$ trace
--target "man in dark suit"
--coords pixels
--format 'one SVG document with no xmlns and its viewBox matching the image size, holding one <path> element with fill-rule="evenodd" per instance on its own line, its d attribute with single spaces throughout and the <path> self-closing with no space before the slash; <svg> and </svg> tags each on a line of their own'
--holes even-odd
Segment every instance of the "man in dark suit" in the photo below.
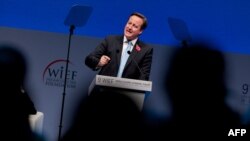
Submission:
<svg viewBox="0 0 250 141">
<path fill-rule="evenodd" d="M 85 59 L 85 64 L 89 67 L 94 70 L 99 70 L 100 68 L 99 74 L 102 75 L 110 76 L 127 78 L 145 80 L 149 80 L 150 73 L 153 53 L 153 48 L 139 40 L 139 37 L 146 28 L 147 26 L 147 20 L 145 16 L 139 13 L 135 12 L 130 15 L 128 20 L 124 28 L 124 35 L 112 35 L 108 36 L 96 47 L 94 51 L 89 54 Z"/>
</svg>

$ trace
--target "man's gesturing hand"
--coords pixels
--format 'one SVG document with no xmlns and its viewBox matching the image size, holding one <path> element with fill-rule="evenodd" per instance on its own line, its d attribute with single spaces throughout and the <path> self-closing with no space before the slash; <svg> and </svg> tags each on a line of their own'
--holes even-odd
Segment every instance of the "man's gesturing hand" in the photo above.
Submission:
<svg viewBox="0 0 250 141">
<path fill-rule="evenodd" d="M 108 56 L 104 55 L 100 58 L 100 60 L 97 66 L 99 67 L 103 67 L 104 65 L 109 64 L 107 63 L 111 60 Z"/>
</svg>

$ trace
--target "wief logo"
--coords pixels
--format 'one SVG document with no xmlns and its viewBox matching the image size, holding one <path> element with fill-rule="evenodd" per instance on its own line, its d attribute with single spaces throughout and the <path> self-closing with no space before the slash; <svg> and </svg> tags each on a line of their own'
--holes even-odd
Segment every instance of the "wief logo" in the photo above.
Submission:
<svg viewBox="0 0 250 141">
<path fill-rule="evenodd" d="M 247 132 L 246 129 L 230 129 L 228 135 L 229 136 L 244 136 L 246 133 Z"/>
<path fill-rule="evenodd" d="M 43 80 L 44 82 L 47 86 L 62 87 L 64 86 L 65 76 L 65 72 L 66 74 L 67 84 L 67 88 L 74 88 L 76 87 L 76 83 L 77 71 L 70 69 L 66 72 L 64 67 L 66 62 L 66 60 L 60 59 L 59 60 L 55 60 L 49 63 L 44 70 L 43 75 Z M 69 65 L 72 65 L 71 62 L 69 62 Z M 74 66 L 70 66 L 72 67 Z"/>
</svg>

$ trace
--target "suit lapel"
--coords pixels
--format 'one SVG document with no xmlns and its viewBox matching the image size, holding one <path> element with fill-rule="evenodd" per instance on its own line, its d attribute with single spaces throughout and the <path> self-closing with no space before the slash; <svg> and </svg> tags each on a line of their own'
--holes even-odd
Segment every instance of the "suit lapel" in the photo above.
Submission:
<svg viewBox="0 0 250 141">
<path fill-rule="evenodd" d="M 118 71 L 120 63 L 121 56 L 123 44 L 123 36 L 120 36 L 118 40 L 118 44 L 115 46 L 117 54 L 116 52 L 116 58 L 117 62 L 116 67 L 117 65 L 117 71 Z"/>
</svg>

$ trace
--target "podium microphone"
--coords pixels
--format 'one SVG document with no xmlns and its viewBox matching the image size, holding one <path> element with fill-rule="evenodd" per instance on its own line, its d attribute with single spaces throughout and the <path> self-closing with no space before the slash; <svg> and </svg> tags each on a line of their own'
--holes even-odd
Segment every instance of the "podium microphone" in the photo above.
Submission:
<svg viewBox="0 0 250 141">
<path fill-rule="evenodd" d="M 132 56 L 132 60 L 136 65 L 142 76 L 144 74 L 140 68 L 138 64 L 134 59 Z M 131 51 L 127 51 L 128 54 L 131 55 Z"/>
</svg>

